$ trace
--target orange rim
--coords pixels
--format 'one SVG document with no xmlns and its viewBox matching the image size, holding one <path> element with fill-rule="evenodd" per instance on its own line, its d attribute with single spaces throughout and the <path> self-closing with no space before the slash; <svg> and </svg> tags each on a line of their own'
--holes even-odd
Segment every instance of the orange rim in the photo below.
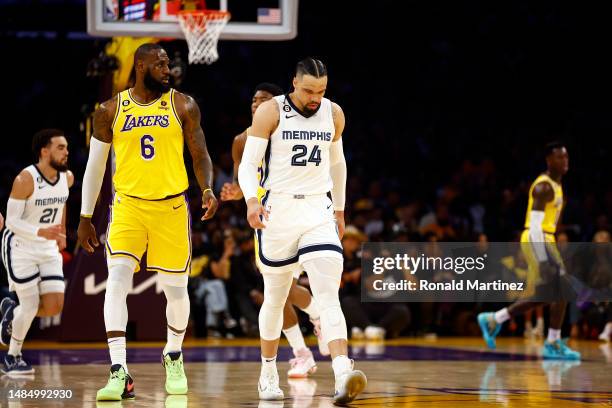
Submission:
<svg viewBox="0 0 612 408">
<path fill-rule="evenodd" d="M 182 10 L 177 14 L 180 16 L 206 17 L 208 19 L 222 19 L 231 17 L 230 13 L 226 11 L 216 10 Z"/>
</svg>

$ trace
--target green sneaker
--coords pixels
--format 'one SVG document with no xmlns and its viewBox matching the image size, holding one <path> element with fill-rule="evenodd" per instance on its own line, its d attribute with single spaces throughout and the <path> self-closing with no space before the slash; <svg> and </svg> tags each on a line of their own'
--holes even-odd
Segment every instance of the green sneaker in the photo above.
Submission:
<svg viewBox="0 0 612 408">
<path fill-rule="evenodd" d="M 97 391 L 96 400 L 99 401 L 120 401 L 123 399 L 131 399 L 135 398 L 134 387 L 134 382 L 131 377 L 119 363 L 111 366 L 109 379 L 105 387 Z"/>
<path fill-rule="evenodd" d="M 165 387 L 168 394 L 176 395 L 181 394 L 186 394 L 188 390 L 187 379 L 184 370 L 182 352 L 171 352 L 163 356 L 162 363 L 166 370 L 166 380 Z"/>
</svg>

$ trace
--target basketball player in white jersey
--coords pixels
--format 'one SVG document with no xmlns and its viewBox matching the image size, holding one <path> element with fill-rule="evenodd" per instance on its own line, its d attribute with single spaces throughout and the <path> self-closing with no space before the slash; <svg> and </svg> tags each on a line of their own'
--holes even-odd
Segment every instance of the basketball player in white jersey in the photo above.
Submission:
<svg viewBox="0 0 612 408">
<path fill-rule="evenodd" d="M 35 370 L 20 356 L 23 342 L 33 320 L 37 316 L 41 317 L 54 316 L 62 311 L 64 300 L 64 280 L 60 250 L 66 248 L 65 221 L 65 206 L 74 178 L 73 174 L 67 169 L 68 145 L 62 131 L 55 129 L 44 129 L 33 135 L 33 152 L 38 162 L 26 168 L 15 178 L 7 205 L 6 228 L 2 235 L 2 259 L 8 273 L 9 289 L 16 292 L 19 302 L 19 307 L 8 297 L 3 299 L 0 308 L 2 314 L 0 342 L 9 346 L 8 353 L 3 360 L 0 369 L 4 373 L 10 375 L 31 374 Z"/>
<path fill-rule="evenodd" d="M 258 384 L 260 400 L 279 400 L 285 397 L 280 387 L 276 363 L 277 349 L 282 326 L 282 311 L 293 280 L 292 267 L 297 261 L 307 273 L 313 294 L 319 308 L 323 336 L 329 347 L 335 379 L 335 402 L 341 404 L 350 402 L 364 389 L 367 381 L 363 372 L 353 369 L 353 363 L 348 357 L 346 322 L 339 302 L 338 293 L 343 266 L 342 249 L 340 240 L 344 230 L 344 217 L 346 166 L 342 146 L 342 137 L 345 121 L 341 108 L 324 97 L 327 85 L 327 69 L 321 61 L 309 58 L 298 63 L 293 81 L 294 92 L 263 103 L 255 113 L 239 169 L 239 180 L 247 205 L 247 220 L 256 231 L 260 269 L 264 278 L 264 300 L 259 317 L 262 358 L 262 367 Z M 258 182 L 257 171 L 262 158 L 264 160 L 262 184 L 266 192 L 261 201 L 257 199 Z M 332 200 L 326 195 L 331 191 Z"/>
<path fill-rule="evenodd" d="M 289 378 L 304 378 L 316 372 L 317 367 L 312 353 L 305 343 L 294 305 L 307 313 L 313 325 L 319 344 L 319 350 L 322 356 L 330 355 L 327 344 L 323 341 L 320 326 L 320 316 L 315 303 L 309 291 L 305 288 L 296 284 L 303 270 L 296 262 L 294 273 L 294 277 L 287 301 L 283 310 L 283 324 L 282 331 L 292 349 L 294 356 L 290 361 L 291 366 L 287 373 Z M 221 199 L 225 201 L 242 199 L 243 195 L 238 182 L 238 170 L 242 157 L 248 133 L 248 128 L 234 138 L 232 145 L 232 156 L 234 164 L 234 178 L 233 183 L 224 183 L 221 193 Z M 283 94 L 283 90 L 277 85 L 270 83 L 262 83 L 256 86 L 252 101 L 251 108 L 252 116 L 262 103 Z M 258 199 L 266 192 L 260 186 L 258 193 Z M 261 166 L 258 170 L 261 178 L 262 176 Z M 257 258 L 255 262 L 259 265 Z"/>
</svg>

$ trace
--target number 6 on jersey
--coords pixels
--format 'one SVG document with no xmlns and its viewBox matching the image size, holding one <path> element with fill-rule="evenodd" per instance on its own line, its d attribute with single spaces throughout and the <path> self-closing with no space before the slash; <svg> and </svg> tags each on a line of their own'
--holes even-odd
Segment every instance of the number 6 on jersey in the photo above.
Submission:
<svg viewBox="0 0 612 408">
<path fill-rule="evenodd" d="M 141 146 L 141 156 L 146 160 L 151 160 L 155 155 L 155 150 L 153 145 L 154 141 L 154 138 L 150 135 L 143 135 L 141 138 L 140 142 Z"/>
</svg>

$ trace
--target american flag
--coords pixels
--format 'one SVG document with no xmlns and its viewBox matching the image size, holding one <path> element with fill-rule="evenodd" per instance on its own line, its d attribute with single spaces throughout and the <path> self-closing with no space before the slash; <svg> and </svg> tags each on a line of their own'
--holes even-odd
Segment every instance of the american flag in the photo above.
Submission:
<svg viewBox="0 0 612 408">
<path fill-rule="evenodd" d="M 281 24 L 281 10 L 278 8 L 258 8 L 258 15 L 257 22 L 261 24 Z"/>
</svg>

